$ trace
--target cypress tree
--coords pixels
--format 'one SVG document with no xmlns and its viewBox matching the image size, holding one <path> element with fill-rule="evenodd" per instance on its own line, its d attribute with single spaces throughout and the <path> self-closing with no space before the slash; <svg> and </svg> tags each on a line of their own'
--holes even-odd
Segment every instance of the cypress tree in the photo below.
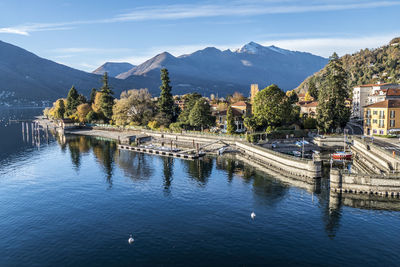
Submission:
<svg viewBox="0 0 400 267">
<path fill-rule="evenodd" d="M 349 120 L 350 114 L 350 110 L 345 105 L 345 99 L 349 97 L 347 86 L 347 75 L 337 54 L 333 53 L 328 64 L 327 69 L 325 82 L 324 82 L 319 91 L 318 99 L 319 103 L 317 109 L 317 117 L 318 129 L 324 132 L 329 132 L 339 128 L 343 128 Z"/>
<path fill-rule="evenodd" d="M 107 72 L 105 72 L 102 79 L 103 83 L 102 87 L 100 88 L 101 96 L 101 102 L 100 104 L 101 110 L 107 120 L 110 120 L 112 117 L 112 110 L 114 102 L 113 92 L 109 86 L 108 81 L 108 76 Z"/>
<path fill-rule="evenodd" d="M 160 115 L 166 122 L 170 123 L 175 115 L 173 105 L 174 107 L 174 101 L 171 93 L 172 89 L 171 85 L 170 87 L 170 82 L 168 70 L 166 68 L 162 68 L 164 69 L 161 69 L 161 78 L 162 84 L 160 87 L 161 90 L 160 95 L 158 102 L 158 106 Z"/>
<path fill-rule="evenodd" d="M 234 119 L 233 112 L 231 106 L 229 106 L 227 110 L 226 121 L 227 119 L 227 133 L 230 134 L 234 134 L 236 130 L 236 127 Z"/>
<path fill-rule="evenodd" d="M 72 86 L 68 94 L 67 99 L 67 103 L 65 111 L 65 113 L 68 117 L 76 112 L 76 109 L 79 104 L 79 99 L 78 101 L 79 95 L 77 91 L 74 86 Z"/>
</svg>

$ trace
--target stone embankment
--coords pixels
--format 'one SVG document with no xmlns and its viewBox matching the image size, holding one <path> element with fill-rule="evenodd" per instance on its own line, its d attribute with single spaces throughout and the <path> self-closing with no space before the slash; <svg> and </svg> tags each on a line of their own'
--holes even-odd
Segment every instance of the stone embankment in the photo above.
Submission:
<svg viewBox="0 0 400 267">
<path fill-rule="evenodd" d="M 296 179 L 313 183 L 315 178 L 316 180 L 322 176 L 322 162 L 317 154 L 313 159 L 304 159 L 288 155 L 255 145 L 249 143 L 239 142 L 235 143 L 237 149 L 238 149 L 247 157 L 264 166 L 267 166 L 276 171 L 282 172 L 288 174 L 292 177 Z"/>
<path fill-rule="evenodd" d="M 330 169 L 330 189 L 335 192 L 339 192 L 361 194 L 371 194 L 383 196 L 400 196 L 400 174 L 395 174 L 392 175 L 388 174 L 384 175 L 370 174 L 359 174 L 348 173 L 344 171 L 337 169 Z"/>
<path fill-rule="evenodd" d="M 351 148 L 354 156 L 354 162 L 357 167 L 366 173 L 372 173 L 377 174 L 398 172 L 400 169 L 400 158 L 398 155 L 394 155 L 374 144 L 373 143 L 364 141 L 363 139 L 358 137 L 353 137 L 353 144 Z"/>
</svg>

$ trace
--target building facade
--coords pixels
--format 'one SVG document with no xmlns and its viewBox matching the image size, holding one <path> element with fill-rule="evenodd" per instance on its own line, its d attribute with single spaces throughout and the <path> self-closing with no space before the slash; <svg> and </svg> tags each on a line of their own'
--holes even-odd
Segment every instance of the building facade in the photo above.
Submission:
<svg viewBox="0 0 400 267">
<path fill-rule="evenodd" d="M 363 118 L 364 110 L 364 106 L 370 104 L 368 98 L 370 95 L 374 95 L 375 94 L 379 91 L 384 89 L 395 88 L 400 88 L 400 85 L 391 83 L 379 83 L 375 84 L 370 84 L 360 85 L 353 88 L 353 94 L 352 113 L 351 111 L 352 118 Z"/>
<path fill-rule="evenodd" d="M 400 133 L 400 98 L 395 100 L 387 100 L 368 105 L 364 107 L 364 135 L 372 136 L 373 135 L 386 135 L 391 134 Z"/>
</svg>

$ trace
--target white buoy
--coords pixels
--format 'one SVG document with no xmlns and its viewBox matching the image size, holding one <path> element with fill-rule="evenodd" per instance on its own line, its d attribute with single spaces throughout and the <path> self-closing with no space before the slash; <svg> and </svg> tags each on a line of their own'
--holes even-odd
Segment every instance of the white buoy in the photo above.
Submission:
<svg viewBox="0 0 400 267">
<path fill-rule="evenodd" d="M 251 214 L 252 215 L 250 215 L 253 220 L 255 219 L 256 215 L 253 211 Z"/>
<path fill-rule="evenodd" d="M 131 244 L 135 241 L 134 240 L 132 236 L 131 234 L 128 240 L 128 243 Z"/>
</svg>

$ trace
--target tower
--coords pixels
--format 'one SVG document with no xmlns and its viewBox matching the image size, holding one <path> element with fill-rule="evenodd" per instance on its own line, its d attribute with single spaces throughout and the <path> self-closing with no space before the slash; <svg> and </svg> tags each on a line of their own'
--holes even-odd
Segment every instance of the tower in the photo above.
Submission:
<svg viewBox="0 0 400 267">
<path fill-rule="evenodd" d="M 254 101 L 254 99 L 256 95 L 259 91 L 258 84 L 251 84 L 250 97 L 250 101 L 252 105 Z"/>
</svg>

